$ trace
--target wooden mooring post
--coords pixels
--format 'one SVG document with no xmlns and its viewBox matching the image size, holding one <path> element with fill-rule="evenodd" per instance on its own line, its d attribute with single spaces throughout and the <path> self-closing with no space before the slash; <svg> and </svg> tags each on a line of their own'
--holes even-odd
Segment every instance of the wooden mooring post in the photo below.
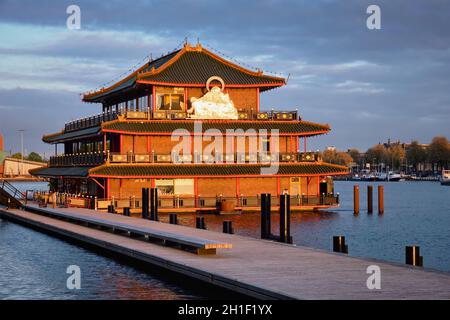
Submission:
<svg viewBox="0 0 450 320">
<path fill-rule="evenodd" d="M 359 214 L 359 187 L 358 185 L 354 185 L 353 191 L 354 197 L 354 214 Z"/>
<path fill-rule="evenodd" d="M 176 224 L 178 224 L 177 215 L 178 214 L 171 213 L 169 216 L 169 220 L 170 224 L 178 225 Z"/>
<path fill-rule="evenodd" d="M 288 194 L 283 194 L 281 195 L 280 196 L 280 204 L 279 208 L 280 220 L 279 226 L 280 224 L 280 242 L 287 243 L 293 243 L 292 238 L 290 234 L 290 216 L 291 212 L 290 207 L 290 195 Z"/>
<path fill-rule="evenodd" d="M 384 187 L 383 185 L 379 185 L 378 188 L 378 212 L 379 214 L 383 214 L 384 212 Z"/>
<path fill-rule="evenodd" d="M 265 193 L 266 194 L 261 194 L 261 238 L 264 239 L 269 239 L 272 237 L 271 232 L 271 194 Z"/>
<path fill-rule="evenodd" d="M 150 220 L 157 221 L 158 221 L 158 192 L 157 188 L 151 188 L 150 191 Z"/>
<path fill-rule="evenodd" d="M 368 185 L 367 188 L 367 212 L 369 213 L 373 213 L 373 187 L 372 185 Z"/>
<path fill-rule="evenodd" d="M 348 254 L 348 245 L 345 244 L 345 236 L 333 236 L 333 252 L 342 253 Z"/>
<path fill-rule="evenodd" d="M 226 221 L 228 220 L 224 221 L 223 222 L 223 233 L 231 234 L 235 233 L 234 232 L 232 225 L 232 221 Z"/>
<path fill-rule="evenodd" d="M 142 218 L 144 219 L 148 219 L 149 213 L 149 188 L 142 188 Z"/>
<path fill-rule="evenodd" d="M 196 228 L 198 229 L 202 229 L 206 230 L 206 226 L 204 217 L 196 217 Z"/>
<path fill-rule="evenodd" d="M 406 246 L 405 249 L 405 263 L 409 265 L 418 266 L 423 267 L 423 258 L 420 254 L 420 247 L 418 246 Z"/>
</svg>

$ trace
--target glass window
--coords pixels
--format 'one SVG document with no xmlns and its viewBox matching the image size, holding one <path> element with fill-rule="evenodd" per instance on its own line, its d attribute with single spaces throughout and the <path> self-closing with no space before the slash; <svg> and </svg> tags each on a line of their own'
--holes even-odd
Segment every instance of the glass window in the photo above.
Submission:
<svg viewBox="0 0 450 320">
<path fill-rule="evenodd" d="M 172 179 L 158 179 L 156 180 L 155 181 L 155 187 L 158 188 L 158 193 L 161 194 L 165 195 L 166 194 L 174 194 L 174 180 Z"/>
<path fill-rule="evenodd" d="M 175 194 L 184 195 L 194 195 L 194 179 L 175 179 L 174 182 L 174 188 Z"/>
<path fill-rule="evenodd" d="M 168 110 L 181 111 L 185 110 L 184 97 L 184 88 L 162 88 L 157 90 L 156 97 L 156 104 L 157 110 Z"/>
</svg>

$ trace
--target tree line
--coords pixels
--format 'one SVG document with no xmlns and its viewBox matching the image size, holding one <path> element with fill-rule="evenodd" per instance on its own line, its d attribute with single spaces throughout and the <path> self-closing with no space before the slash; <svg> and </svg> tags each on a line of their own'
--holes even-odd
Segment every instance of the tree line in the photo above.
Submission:
<svg viewBox="0 0 450 320">
<path fill-rule="evenodd" d="M 378 167 L 388 167 L 392 170 L 404 169 L 408 171 L 429 171 L 446 169 L 450 169 L 450 143 L 446 137 L 442 136 L 435 136 L 429 145 L 422 145 L 417 141 L 413 141 L 409 144 L 404 144 L 399 142 L 384 144 L 379 143 L 370 148 L 365 152 L 361 152 L 357 149 L 353 148 L 347 151 L 329 150 L 322 151 L 322 157 L 325 162 L 349 166 L 358 166 L 362 169 L 369 164 L 371 168 Z"/>
<path fill-rule="evenodd" d="M 23 159 L 26 160 L 38 162 L 46 162 L 41 156 L 41 155 L 35 152 L 32 152 L 27 155 L 29 156 L 24 156 Z M 15 153 L 10 157 L 18 159 L 22 159 L 22 155 L 19 151 L 18 153 Z"/>
</svg>

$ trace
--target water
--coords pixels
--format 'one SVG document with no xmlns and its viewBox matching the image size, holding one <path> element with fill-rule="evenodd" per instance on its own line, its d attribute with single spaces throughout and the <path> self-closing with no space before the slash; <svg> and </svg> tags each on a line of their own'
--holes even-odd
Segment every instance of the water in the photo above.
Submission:
<svg viewBox="0 0 450 320">
<path fill-rule="evenodd" d="M 332 235 L 345 235 L 351 256 L 374 258 L 404 263 L 404 246 L 415 244 L 420 246 L 425 266 L 450 272 L 450 188 L 435 182 L 401 182 L 383 183 L 385 191 L 385 214 L 380 216 L 377 213 L 377 183 L 372 183 L 374 187 L 374 214 L 368 215 L 366 211 L 366 182 L 360 182 L 360 215 L 353 216 L 353 182 L 337 181 L 335 185 L 336 192 L 341 193 L 341 207 L 330 212 L 293 214 L 291 226 L 294 243 L 331 251 Z M 111 259 L 69 243 L 5 221 L 0 221 L 0 298 L 19 299 L 189 299 L 211 297 L 211 292 L 200 291 L 196 288 L 175 282 L 169 277 L 151 269 L 139 269 L 119 261 Z M 259 237 L 259 213 L 247 213 L 249 214 L 226 216 L 205 215 L 207 229 L 222 232 L 222 220 L 232 220 L 235 233 L 252 237 Z M 78 264 L 82 270 L 82 289 L 76 292 L 66 289 L 66 269 L 69 264 Z M 179 214 L 178 219 L 180 224 L 195 226 L 195 214 Z M 46 183 L 14 183 L 20 189 L 47 189 Z M 278 223 L 278 214 L 273 214 L 273 234 L 277 233 Z M 168 215 L 160 215 L 161 221 L 168 222 Z"/>
</svg>

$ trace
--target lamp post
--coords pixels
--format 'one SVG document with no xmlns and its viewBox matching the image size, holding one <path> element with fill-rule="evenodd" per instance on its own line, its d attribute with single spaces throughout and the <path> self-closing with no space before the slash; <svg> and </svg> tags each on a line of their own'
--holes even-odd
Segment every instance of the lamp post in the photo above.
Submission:
<svg viewBox="0 0 450 320">
<path fill-rule="evenodd" d="M 23 129 L 19 129 L 21 130 L 17 130 L 20 132 L 21 140 L 21 169 L 19 171 L 19 175 L 22 174 L 23 174 L 23 161 L 24 155 L 23 138 L 23 134 L 25 130 Z"/>
</svg>

